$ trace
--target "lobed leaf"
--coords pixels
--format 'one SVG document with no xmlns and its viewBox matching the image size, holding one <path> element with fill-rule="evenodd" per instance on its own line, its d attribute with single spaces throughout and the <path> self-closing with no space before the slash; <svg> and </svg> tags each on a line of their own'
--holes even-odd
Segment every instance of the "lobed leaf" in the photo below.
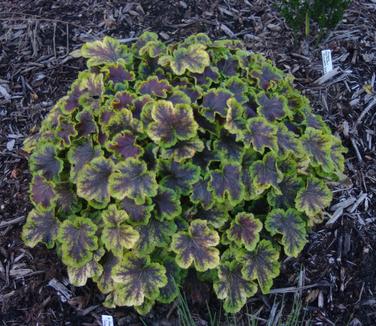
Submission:
<svg viewBox="0 0 376 326">
<path fill-rule="evenodd" d="M 85 58 L 87 58 L 87 65 L 90 67 L 107 64 L 108 63 L 115 63 L 122 59 L 126 62 L 131 62 L 131 56 L 126 50 L 127 48 L 121 45 L 119 41 L 110 37 L 106 36 L 102 41 L 96 41 L 88 43 L 85 43 L 81 49 L 81 55 Z"/>
<path fill-rule="evenodd" d="M 209 209 L 213 204 L 213 196 L 209 189 L 209 178 L 207 177 L 203 178 L 201 177 L 193 186 L 192 192 L 190 196 L 190 200 L 195 204 L 199 205 L 199 204 L 205 209 Z"/>
<path fill-rule="evenodd" d="M 247 128 L 243 136 L 243 140 L 246 146 L 252 144 L 254 149 L 262 154 L 263 154 L 266 147 L 274 151 L 275 151 L 277 147 L 277 139 L 276 134 L 277 130 L 275 126 L 271 124 L 262 118 L 252 118 L 247 121 Z"/>
<path fill-rule="evenodd" d="M 328 138 L 322 131 L 314 129 L 309 127 L 306 130 L 304 134 L 301 138 L 303 148 L 308 155 L 311 161 L 311 164 L 316 167 L 321 167 L 324 171 L 329 172 L 333 169 L 333 167 L 330 155 L 330 142 Z"/>
<path fill-rule="evenodd" d="M 103 255 L 105 250 L 99 250 L 100 254 L 96 253 L 95 257 L 92 260 L 81 267 L 77 267 L 69 266 L 67 267 L 67 271 L 70 283 L 75 286 L 84 286 L 89 278 L 94 278 L 99 275 L 103 273 L 103 269 L 102 265 L 98 262 Z"/>
<path fill-rule="evenodd" d="M 193 263 L 197 271 L 202 272 L 217 267 L 219 264 L 219 250 L 215 247 L 219 242 L 219 236 L 217 232 L 209 228 L 206 221 L 198 219 L 191 222 L 188 231 L 181 231 L 173 235 L 171 244 L 171 248 L 176 254 L 176 262 L 180 267 L 185 269 L 190 267 Z"/>
<path fill-rule="evenodd" d="M 22 239 L 28 247 L 35 247 L 39 243 L 43 243 L 49 248 L 53 247 L 57 238 L 58 230 L 60 222 L 55 215 L 53 209 L 42 211 L 34 209 L 29 212 L 27 219 L 27 222 L 24 224 L 22 232 Z"/>
<path fill-rule="evenodd" d="M 140 205 L 138 204 L 132 199 L 126 197 L 121 200 L 119 204 L 120 208 L 127 212 L 130 221 L 134 224 L 144 224 L 148 223 L 149 220 L 151 215 L 151 211 L 153 210 L 153 206 L 151 203 L 151 199 L 147 198 L 145 203 Z"/>
<path fill-rule="evenodd" d="M 31 155 L 29 160 L 30 168 L 31 173 L 37 174 L 41 174 L 43 176 L 48 180 L 57 179 L 62 171 L 63 169 L 63 162 L 58 156 L 56 148 L 53 144 L 49 143 L 44 143 L 39 146 L 35 150 Z"/>
<path fill-rule="evenodd" d="M 265 117 L 265 119 L 271 122 L 277 120 L 279 120 L 283 118 L 287 115 L 287 102 L 285 98 L 275 96 L 271 98 L 270 98 L 265 94 L 260 95 L 257 100 L 260 105 L 258 109 L 259 114 L 260 114 Z"/>
<path fill-rule="evenodd" d="M 110 205 L 106 210 L 101 213 L 104 224 L 102 232 L 101 239 L 104 245 L 108 251 L 112 251 L 115 255 L 120 256 L 123 254 L 124 249 L 130 249 L 134 247 L 139 238 L 139 234 L 136 230 L 126 223 L 128 219 L 128 214 L 123 210 L 117 209 L 116 205 Z"/>
<path fill-rule="evenodd" d="M 194 138 L 187 140 L 183 141 L 179 141 L 174 145 L 168 148 L 161 148 L 161 157 L 165 159 L 172 158 L 174 161 L 179 162 L 189 159 L 195 156 L 196 153 L 203 151 L 204 147 L 204 143 L 198 138 L 194 137 Z"/>
<path fill-rule="evenodd" d="M 253 183 L 255 187 L 257 193 L 261 193 L 268 188 L 273 187 L 276 192 L 280 194 L 279 184 L 283 179 L 283 173 L 278 169 L 276 161 L 276 156 L 270 152 L 263 156 L 262 160 L 257 161 L 252 164 L 251 169 L 251 174 L 254 178 Z"/>
<path fill-rule="evenodd" d="M 240 245 L 244 246 L 247 250 L 252 251 L 254 250 L 260 238 L 260 232 L 262 228 L 262 224 L 260 220 L 256 219 L 252 213 L 241 212 L 236 215 L 235 219 L 231 222 L 231 226 L 229 228 L 226 232 L 227 237 L 231 241 L 236 245 Z"/>
<path fill-rule="evenodd" d="M 30 193 L 30 198 L 34 205 L 42 209 L 48 209 L 53 207 L 56 201 L 56 193 L 54 189 L 54 185 L 42 176 L 37 175 L 32 178 Z"/>
<path fill-rule="evenodd" d="M 145 81 L 140 83 L 135 87 L 138 89 L 141 94 L 146 95 L 146 94 L 162 98 L 166 98 L 167 97 L 167 93 L 171 91 L 171 87 L 167 80 L 161 80 L 160 81 L 158 77 L 150 77 Z"/>
<path fill-rule="evenodd" d="M 88 218 L 73 216 L 66 220 L 59 226 L 58 237 L 62 245 L 61 249 L 62 251 L 62 259 L 65 265 L 79 268 L 90 262 L 93 257 L 94 252 L 98 247 L 98 240 L 96 236 L 97 226 Z"/>
<path fill-rule="evenodd" d="M 189 105 L 183 104 L 178 104 L 174 106 L 170 101 L 158 101 L 154 103 L 151 113 L 151 117 L 153 122 L 148 125 L 148 129 L 147 131 L 150 138 L 156 143 L 160 145 L 169 147 L 176 144 L 177 140 L 187 140 L 195 136 L 197 131 L 198 126 L 194 119 L 192 109 Z"/>
<path fill-rule="evenodd" d="M 84 165 L 88 163 L 94 159 L 99 157 L 103 154 L 100 146 L 93 144 L 92 138 L 86 138 L 74 143 L 73 143 L 69 150 L 67 154 L 67 158 L 71 166 L 70 174 L 71 180 L 75 183 L 77 182 L 77 178 L 78 174 L 82 169 Z"/>
<path fill-rule="evenodd" d="M 243 266 L 242 270 L 242 274 L 245 279 L 252 281 L 257 279 L 258 283 L 263 294 L 267 294 L 270 290 L 272 286 L 274 278 L 279 275 L 280 270 L 278 261 L 279 257 L 279 249 L 273 245 L 270 241 L 262 239 L 258 244 L 255 250 L 251 252 L 247 251 L 241 252 L 239 257 L 241 261 Z"/>
<path fill-rule="evenodd" d="M 202 109 L 202 113 L 209 121 L 214 122 L 215 120 L 215 116 L 218 115 L 225 118 L 227 114 L 228 107 L 227 106 L 227 100 L 229 100 L 232 95 L 231 92 L 223 88 L 219 88 L 215 89 L 211 89 L 203 96 Z"/>
<path fill-rule="evenodd" d="M 281 243 L 283 244 L 285 254 L 289 256 L 297 257 L 302 250 L 307 241 L 307 235 L 305 222 L 302 218 L 300 213 L 294 209 L 290 208 L 286 211 L 281 209 L 274 209 L 267 215 L 265 223 L 265 227 L 273 237 L 277 233 L 282 235 Z"/>
<path fill-rule="evenodd" d="M 129 158 L 136 157 L 140 156 L 143 152 L 142 148 L 136 144 L 136 137 L 132 133 L 128 131 L 123 132 L 119 133 L 107 144 L 107 148 L 113 153 L 121 156 L 126 159 Z"/>
<path fill-rule="evenodd" d="M 212 191 L 215 198 L 220 202 L 224 202 L 227 200 L 233 205 L 237 204 L 242 200 L 244 193 L 244 186 L 241 181 L 241 171 L 240 166 L 233 164 L 226 164 L 222 169 L 218 170 L 211 171 L 210 175 L 210 179 L 209 186 Z"/>
<path fill-rule="evenodd" d="M 157 195 L 153 199 L 154 204 L 155 206 L 155 210 L 158 214 L 158 218 L 171 220 L 180 215 L 182 211 L 180 200 L 180 196 L 176 193 L 170 189 L 162 187 L 159 187 Z"/>
<path fill-rule="evenodd" d="M 329 205 L 332 199 L 332 193 L 324 182 L 314 177 L 309 177 L 306 182 L 306 186 L 298 191 L 295 201 L 296 208 L 300 211 L 306 213 L 309 217 L 313 217 L 318 214 L 326 207 Z"/>
<path fill-rule="evenodd" d="M 172 235 L 176 232 L 177 228 L 175 223 L 171 221 L 161 221 L 156 219 L 152 217 L 147 225 L 140 225 L 136 227 L 140 237 L 136 244 L 135 250 L 142 255 L 149 254 L 153 252 L 156 247 L 160 247 L 163 248 L 168 246 L 171 241 Z"/>
<path fill-rule="evenodd" d="M 109 159 L 100 156 L 100 157 L 95 158 L 85 165 L 84 166 L 77 178 L 77 195 L 82 198 L 86 199 L 87 201 L 95 203 L 99 205 L 107 205 L 110 200 L 110 177 L 113 172 L 114 168 L 114 163 Z"/>
<path fill-rule="evenodd" d="M 156 176 L 154 172 L 148 170 L 145 162 L 132 158 L 128 158 L 128 159 L 117 164 L 110 178 L 111 196 L 120 200 L 126 197 L 133 199 L 137 205 L 144 204 L 147 197 L 154 197 L 157 193 L 157 187 Z"/>
<path fill-rule="evenodd" d="M 205 50 L 205 46 L 198 44 L 193 44 L 186 47 L 180 47 L 175 50 L 174 51 L 172 56 L 163 57 L 158 61 L 163 64 L 165 63 L 169 64 L 172 71 L 178 76 L 182 75 L 187 71 L 200 74 L 204 72 L 205 68 L 210 65 L 210 58 L 208 54 Z"/>
<path fill-rule="evenodd" d="M 167 284 L 166 269 L 160 264 L 151 262 L 149 257 L 138 257 L 131 253 L 127 253 L 123 258 L 119 264 L 114 267 L 112 275 L 115 282 L 122 283 L 118 290 L 119 294 L 119 304 L 126 306 L 139 306 L 143 304 L 146 299 L 155 300 L 159 295 L 160 288 L 161 288 Z"/>
<path fill-rule="evenodd" d="M 221 262 L 221 264 L 218 268 L 218 280 L 214 282 L 213 286 L 216 294 L 219 299 L 224 300 L 224 310 L 228 313 L 235 313 L 239 312 L 242 307 L 246 304 L 248 298 L 253 296 L 257 290 L 257 286 L 254 282 L 244 279 L 244 278 L 241 272 L 241 265 L 235 261 L 230 262 Z"/>
<path fill-rule="evenodd" d="M 158 174 L 163 176 L 160 182 L 160 185 L 169 188 L 177 193 L 182 195 L 186 195 L 190 193 L 193 185 L 199 178 L 200 171 L 199 168 L 191 163 L 179 163 L 174 161 L 166 160 L 162 160 L 158 162 Z"/>
</svg>

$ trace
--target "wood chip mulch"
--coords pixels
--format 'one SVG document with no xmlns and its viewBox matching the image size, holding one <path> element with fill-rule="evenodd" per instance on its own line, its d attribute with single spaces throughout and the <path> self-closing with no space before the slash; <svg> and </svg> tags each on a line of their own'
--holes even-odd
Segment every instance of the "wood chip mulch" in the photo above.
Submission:
<svg viewBox="0 0 376 326">
<path fill-rule="evenodd" d="M 63 0 L 0 1 L 0 325 L 100 325 L 101 314 L 115 315 L 118 325 L 142 325 L 141 320 L 129 309 L 107 310 L 100 305 L 103 298 L 91 284 L 79 289 L 65 284 L 66 272 L 54 253 L 40 246 L 34 249 L 26 248 L 19 237 L 22 225 L 31 206 L 28 200 L 28 184 L 30 177 L 27 167 L 27 158 L 22 151 L 22 142 L 29 133 L 39 127 L 41 120 L 59 98 L 65 94 L 70 84 L 84 67 L 84 60 L 72 58 L 69 53 L 88 41 L 111 35 L 128 42 L 145 30 L 158 32 L 161 38 L 169 42 L 181 39 L 193 33 L 204 32 L 215 38 L 238 38 L 244 40 L 250 50 L 263 53 L 274 61 L 277 66 L 295 76 L 295 84 L 310 100 L 316 112 L 322 115 L 334 132 L 340 136 L 349 151 L 346 157 L 346 174 L 348 178 L 342 185 L 334 184 L 335 198 L 326 215 L 326 220 L 311 232 L 310 241 L 299 259 L 289 259 L 284 262 L 281 275 L 275 283 L 273 293 L 266 296 L 258 295 L 250 300 L 248 312 L 258 316 L 262 324 L 285 298 L 286 313 L 294 295 L 300 295 L 306 315 L 314 325 L 376 325 L 376 89 L 375 85 L 376 63 L 376 1 L 354 0 L 341 24 L 321 41 L 294 36 L 275 9 L 275 1 L 195 0 L 146 0 L 130 2 L 115 1 Z M 190 289 L 187 284 L 187 296 L 197 325 L 209 325 L 205 299 L 215 310 L 220 306 L 205 289 Z M 177 323 L 176 306 L 157 306 L 144 320 L 147 325 L 173 325 Z M 332 49 L 335 70 L 328 76 L 322 77 L 321 49 Z M 245 319 L 245 312 L 237 315 L 239 326 Z"/>
</svg>

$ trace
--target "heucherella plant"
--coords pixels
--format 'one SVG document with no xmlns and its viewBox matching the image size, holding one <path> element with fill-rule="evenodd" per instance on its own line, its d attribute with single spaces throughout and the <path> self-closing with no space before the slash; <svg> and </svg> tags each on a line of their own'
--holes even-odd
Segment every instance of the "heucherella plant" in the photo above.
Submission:
<svg viewBox="0 0 376 326">
<path fill-rule="evenodd" d="M 59 100 L 43 122 L 39 132 L 25 141 L 25 150 L 31 153 L 29 162 L 31 174 L 30 197 L 34 206 L 23 229 L 23 240 L 31 247 L 43 242 L 49 249 L 55 247 L 67 269 L 71 284 L 82 287 L 91 278 L 106 297 L 105 306 L 132 306 L 141 314 L 148 313 L 155 302 L 171 303 L 177 296 L 189 269 L 195 270 L 199 276 L 213 284 L 214 292 L 224 303 L 225 311 L 232 313 L 239 311 L 256 292 L 268 293 L 280 271 L 280 262 L 284 255 L 297 257 L 305 245 L 309 227 L 320 221 L 324 209 L 331 203 L 332 195 L 327 183 L 340 180 L 344 166 L 344 148 L 321 118 L 313 113 L 307 99 L 294 89 L 291 76 L 284 74 L 261 55 L 248 52 L 241 42 L 232 40 L 211 41 L 205 34 L 194 35 L 179 43 L 166 45 L 154 33 L 146 32 L 131 46 L 121 44 L 118 40 L 107 37 L 102 40 L 84 44 L 80 54 L 87 59 L 88 69 L 80 74 L 65 97 Z"/>
</svg>

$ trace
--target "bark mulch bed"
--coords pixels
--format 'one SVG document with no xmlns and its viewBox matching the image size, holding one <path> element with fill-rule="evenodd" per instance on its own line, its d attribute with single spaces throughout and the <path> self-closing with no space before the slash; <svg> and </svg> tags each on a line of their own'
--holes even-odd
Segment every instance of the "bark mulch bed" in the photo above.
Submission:
<svg viewBox="0 0 376 326">
<path fill-rule="evenodd" d="M 123 2 L 119 0 L 110 1 L 68 0 L 10 0 L 0 2 L 0 308 L 0 325 L 99 325 L 101 314 L 112 314 L 120 325 L 142 325 L 142 321 L 129 309 L 106 310 L 100 305 L 102 297 L 91 284 L 81 288 L 66 286 L 70 298 L 66 303 L 54 288 L 47 285 L 52 279 L 63 283 L 67 273 L 54 253 L 41 246 L 31 250 L 25 247 L 19 237 L 21 228 L 30 207 L 27 194 L 30 175 L 27 168 L 27 158 L 21 149 L 24 138 L 39 126 L 42 119 L 59 97 L 63 96 L 84 65 L 83 60 L 70 57 L 69 53 L 87 41 L 111 35 L 128 42 L 145 30 L 157 31 L 161 38 L 172 42 L 193 33 L 204 32 L 215 38 L 233 37 L 243 39 L 251 50 L 263 53 L 274 61 L 278 67 L 296 76 L 296 86 L 309 97 L 315 110 L 323 116 L 334 132 L 340 135 L 349 151 L 346 157 L 346 173 L 348 178 L 344 184 L 332 186 L 336 195 L 323 223 L 311 232 L 310 241 L 300 258 L 286 260 L 272 294 L 267 296 L 259 295 L 251 299 L 247 309 L 251 314 L 257 311 L 261 321 L 276 309 L 284 296 L 287 313 L 293 295 L 300 295 L 307 316 L 311 317 L 313 325 L 376 325 L 376 108 L 376 5 L 375 1 L 353 1 L 341 24 L 320 42 L 294 37 L 274 8 L 274 1 L 196 0 L 177 1 L 173 0 Z M 220 307 L 206 288 L 190 288 L 187 283 L 186 292 L 192 313 L 198 325 L 209 325 L 205 301 L 209 302 L 212 312 Z M 177 325 L 176 306 L 157 306 L 143 321 L 148 325 Z M 321 50 L 329 47 L 333 53 L 335 70 L 330 78 L 322 79 Z M 239 326 L 245 319 L 245 312 L 236 316 Z"/>
</svg>

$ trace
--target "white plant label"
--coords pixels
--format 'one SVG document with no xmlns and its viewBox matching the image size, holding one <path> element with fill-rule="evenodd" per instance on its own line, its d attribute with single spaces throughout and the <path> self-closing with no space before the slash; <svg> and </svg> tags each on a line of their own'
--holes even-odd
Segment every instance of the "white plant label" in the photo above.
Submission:
<svg viewBox="0 0 376 326">
<path fill-rule="evenodd" d="M 322 50 L 322 55 L 323 69 L 323 73 L 324 75 L 333 70 L 332 58 L 331 54 L 331 50 L 326 49 L 328 50 Z"/>
<path fill-rule="evenodd" d="M 114 326 L 113 317 L 109 315 L 102 315 L 102 326 Z"/>
</svg>

